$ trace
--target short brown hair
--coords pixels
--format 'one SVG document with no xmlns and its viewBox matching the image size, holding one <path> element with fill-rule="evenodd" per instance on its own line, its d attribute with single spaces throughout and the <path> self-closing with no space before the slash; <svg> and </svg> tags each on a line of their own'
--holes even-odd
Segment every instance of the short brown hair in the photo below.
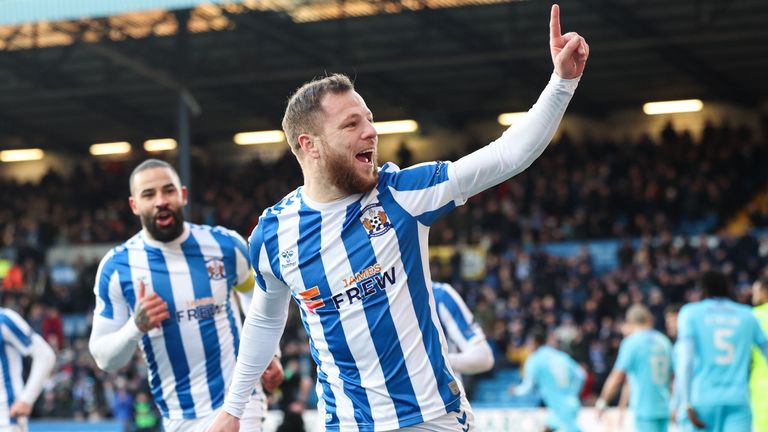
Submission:
<svg viewBox="0 0 768 432">
<path fill-rule="evenodd" d="M 332 74 L 332 75 L 310 81 L 299 87 L 293 95 L 289 98 L 287 107 L 282 121 L 282 125 L 288 143 L 294 153 L 298 155 L 299 145 L 298 138 L 300 134 L 311 132 L 316 133 L 318 126 L 318 115 L 321 110 L 321 102 L 324 96 L 330 93 L 335 94 L 344 93 L 355 90 L 352 81 L 344 74 Z"/>
</svg>

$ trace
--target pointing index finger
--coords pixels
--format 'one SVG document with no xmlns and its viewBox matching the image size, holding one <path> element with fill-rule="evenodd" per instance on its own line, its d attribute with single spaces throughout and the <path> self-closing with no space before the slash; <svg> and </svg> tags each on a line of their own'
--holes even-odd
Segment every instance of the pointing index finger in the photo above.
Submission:
<svg viewBox="0 0 768 432">
<path fill-rule="evenodd" d="M 561 37 L 561 28 L 560 23 L 559 4 L 553 4 L 551 9 L 550 30 L 550 38 L 552 39 Z"/>
<path fill-rule="evenodd" d="M 143 280 L 140 280 L 138 286 L 138 298 L 140 299 L 144 298 L 145 294 L 145 285 Z"/>
</svg>

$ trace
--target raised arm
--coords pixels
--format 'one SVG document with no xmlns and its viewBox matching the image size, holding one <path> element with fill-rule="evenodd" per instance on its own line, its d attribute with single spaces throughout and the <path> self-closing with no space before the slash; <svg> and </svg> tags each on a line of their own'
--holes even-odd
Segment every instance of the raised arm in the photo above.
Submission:
<svg viewBox="0 0 768 432">
<path fill-rule="evenodd" d="M 589 55 L 589 47 L 583 37 L 574 32 L 561 34 L 560 26 L 559 7 L 555 5 L 551 9 L 550 28 L 550 47 L 554 70 L 549 83 L 537 101 L 523 119 L 513 125 L 498 139 L 487 146 L 462 158 L 452 165 L 453 172 L 458 182 L 459 191 L 464 200 L 486 189 L 496 185 L 520 173 L 532 164 L 544 151 L 555 133 L 569 102 L 575 91 Z"/>
</svg>

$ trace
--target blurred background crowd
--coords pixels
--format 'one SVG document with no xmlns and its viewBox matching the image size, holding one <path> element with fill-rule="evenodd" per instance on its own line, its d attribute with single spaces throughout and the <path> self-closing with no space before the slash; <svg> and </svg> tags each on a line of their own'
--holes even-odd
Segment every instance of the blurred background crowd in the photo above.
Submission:
<svg viewBox="0 0 768 432">
<path fill-rule="evenodd" d="M 526 335 L 535 324 L 543 324 L 554 333 L 561 346 L 590 372 L 584 398 L 594 397 L 613 364 L 620 341 L 622 316 L 632 303 L 648 304 L 654 316 L 656 328 L 675 338 L 674 320 L 664 319 L 683 303 L 697 299 L 696 275 L 703 270 L 719 268 L 731 278 L 741 302 L 749 302 L 749 285 L 768 264 L 768 209 L 765 188 L 768 172 L 763 166 L 768 157 L 768 126 L 759 131 L 728 124 L 709 124 L 696 140 L 687 132 L 676 132 L 670 124 L 661 135 L 632 142 L 599 142 L 562 135 L 530 170 L 470 200 L 432 227 L 432 278 L 451 283 L 466 301 L 487 336 L 496 356 L 495 370 L 469 381 L 470 399 L 482 400 L 484 395 L 472 393 L 480 380 L 493 380 L 497 371 L 520 367 L 527 354 Z M 49 171 L 38 184 L 1 180 L 0 200 L 7 205 L 0 209 L 0 272 L 3 306 L 17 310 L 57 350 L 57 368 L 34 408 L 35 417 L 117 418 L 132 430 L 153 430 L 159 422 L 147 390 L 145 362 L 137 360 L 115 374 L 98 370 L 86 348 L 94 302 L 92 290 L 99 259 L 81 256 L 66 264 L 49 259 L 49 250 L 75 245 L 114 245 L 131 237 L 139 226 L 127 203 L 130 162 L 88 163 L 78 166 L 70 176 Z M 301 174 L 293 156 L 289 153 L 272 163 L 254 160 L 238 168 L 194 160 L 195 181 L 191 185 L 191 222 L 224 225 L 248 237 L 262 211 L 301 183 Z M 312 373 L 304 330 L 294 313 L 283 340 L 286 387 L 271 397 L 271 405 L 290 411 Z M 398 155 L 402 165 L 416 163 L 404 142 Z M 468 143 L 467 152 L 480 144 Z M 565 254 L 557 245 L 569 245 Z"/>
</svg>

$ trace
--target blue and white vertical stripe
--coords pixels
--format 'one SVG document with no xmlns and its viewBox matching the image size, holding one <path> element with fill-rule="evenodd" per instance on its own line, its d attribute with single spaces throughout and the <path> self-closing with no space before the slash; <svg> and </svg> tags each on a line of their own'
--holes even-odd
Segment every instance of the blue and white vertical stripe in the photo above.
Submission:
<svg viewBox="0 0 768 432">
<path fill-rule="evenodd" d="M 15 419 L 11 419 L 9 415 L 10 406 L 14 403 L 23 388 L 23 357 L 30 354 L 32 346 L 32 330 L 22 317 L 10 309 L 0 308 L 0 374 L 2 381 L 0 388 L 0 428 L 15 423 Z"/>
<path fill-rule="evenodd" d="M 433 282 L 433 293 L 437 306 L 438 314 L 447 339 L 449 352 L 457 352 L 465 350 L 465 347 L 477 340 L 485 340 L 485 335 L 480 327 L 476 324 L 472 313 L 456 291 L 450 284 L 439 282 Z"/>
<path fill-rule="evenodd" d="M 97 315 L 122 323 L 129 319 L 135 300 L 139 281 L 144 281 L 147 293 L 156 292 L 168 305 L 171 318 L 163 322 L 160 329 L 154 329 L 143 336 L 139 344 L 149 368 L 149 382 L 152 395 L 162 415 L 170 419 L 192 419 L 204 416 L 221 406 L 233 373 L 241 325 L 237 305 L 232 303 L 233 288 L 250 277 L 250 265 L 247 258 L 245 242 L 237 233 L 218 227 L 186 224 L 185 233 L 178 241 L 162 243 L 151 240 L 140 233 L 105 256 L 100 266 L 96 281 Z"/>
<path fill-rule="evenodd" d="M 290 289 L 300 309 L 303 322 L 311 340 L 311 352 L 318 366 L 318 396 L 327 431 L 380 431 L 393 430 L 431 420 L 456 409 L 460 402 L 460 391 L 449 365 L 431 286 L 427 253 L 427 234 L 434 220 L 464 201 L 452 176 L 450 163 L 437 162 L 400 170 L 394 165 L 386 164 L 380 173 L 378 187 L 366 194 L 351 196 L 331 204 L 314 203 L 298 189 L 263 214 L 252 236 L 250 253 L 257 280 L 262 289 Z"/>
</svg>

